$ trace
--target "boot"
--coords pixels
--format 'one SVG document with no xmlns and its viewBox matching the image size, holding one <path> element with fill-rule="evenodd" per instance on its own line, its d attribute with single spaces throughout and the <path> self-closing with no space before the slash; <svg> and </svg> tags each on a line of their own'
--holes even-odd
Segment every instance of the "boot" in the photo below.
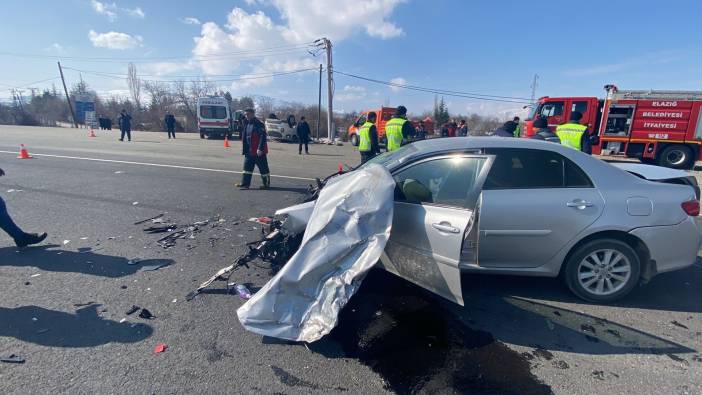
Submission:
<svg viewBox="0 0 702 395">
<path fill-rule="evenodd" d="M 44 233 L 39 234 L 35 233 L 28 233 L 21 239 L 14 241 L 18 247 L 25 247 L 29 245 L 37 244 L 41 242 L 46 239 L 48 233 Z"/>
</svg>

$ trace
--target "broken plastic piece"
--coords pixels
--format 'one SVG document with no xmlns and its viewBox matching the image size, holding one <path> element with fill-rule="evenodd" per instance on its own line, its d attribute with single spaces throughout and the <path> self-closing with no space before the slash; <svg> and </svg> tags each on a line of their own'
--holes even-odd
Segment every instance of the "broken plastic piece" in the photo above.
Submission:
<svg viewBox="0 0 702 395">
<path fill-rule="evenodd" d="M 160 218 L 165 214 L 163 213 L 162 213 L 155 216 L 145 219 L 135 222 L 134 225 L 139 225 L 148 222 L 148 221 L 152 221 L 156 219 Z"/>
<path fill-rule="evenodd" d="M 140 314 L 139 312 L 139 317 L 145 319 L 151 319 L 156 317 L 150 312 L 150 311 L 145 308 L 142 308 Z"/>
<path fill-rule="evenodd" d="M 245 285 L 241 284 L 234 284 L 234 289 L 240 298 L 244 300 L 248 300 L 252 297 L 252 293 L 251 292 Z"/>
<path fill-rule="evenodd" d="M 154 349 L 154 353 L 161 353 L 165 351 L 168 347 L 165 343 L 158 343 Z"/>
<path fill-rule="evenodd" d="M 25 359 L 17 355 L 13 354 L 9 355 L 11 356 L 5 357 L 0 357 L 0 362 L 20 364 L 25 363 Z"/>
</svg>

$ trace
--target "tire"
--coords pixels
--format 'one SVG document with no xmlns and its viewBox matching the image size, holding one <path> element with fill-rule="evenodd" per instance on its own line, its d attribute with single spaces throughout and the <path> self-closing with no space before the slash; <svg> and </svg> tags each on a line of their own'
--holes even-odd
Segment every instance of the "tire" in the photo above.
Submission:
<svg viewBox="0 0 702 395">
<path fill-rule="evenodd" d="M 359 144 L 359 138 L 357 134 L 352 134 L 350 138 L 350 143 L 351 141 L 352 146 L 358 146 Z"/>
<path fill-rule="evenodd" d="M 694 164 L 693 153 L 691 149 L 684 145 L 670 145 L 661 152 L 658 158 L 658 164 L 661 166 L 677 169 L 689 169 Z"/>
<path fill-rule="evenodd" d="M 617 239 L 597 239 L 589 242 L 577 248 L 571 255 L 567 262 L 563 275 L 568 288 L 578 297 L 587 301 L 599 303 L 609 303 L 622 298 L 632 291 L 639 281 L 641 269 L 641 263 L 637 253 L 627 244 Z M 608 252 L 612 266 L 608 269 L 597 264 L 597 259 L 602 264 L 606 264 Z M 593 256 L 597 257 L 596 261 Z"/>
</svg>

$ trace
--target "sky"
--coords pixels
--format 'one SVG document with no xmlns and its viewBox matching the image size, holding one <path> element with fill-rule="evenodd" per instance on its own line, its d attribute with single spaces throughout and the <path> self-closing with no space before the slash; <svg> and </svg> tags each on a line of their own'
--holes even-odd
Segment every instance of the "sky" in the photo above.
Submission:
<svg viewBox="0 0 702 395">
<path fill-rule="evenodd" d="M 564 1 L 374 0 L 313 0 L 171 1 L 28 0 L 4 2 L 0 16 L 0 98 L 10 98 L 10 87 L 31 88 L 61 87 L 56 61 L 61 60 L 69 86 L 82 79 L 102 95 L 127 95 L 127 63 L 133 62 L 143 80 L 207 79 L 234 96 L 263 95 L 290 102 L 317 103 L 319 63 L 325 63 L 324 53 L 314 48 L 314 40 L 328 36 L 333 46 L 333 70 L 395 84 L 390 86 L 339 74 L 334 74 L 335 110 L 351 111 L 403 104 L 415 115 L 433 108 L 434 93 L 401 88 L 406 85 L 463 93 L 445 97 L 450 113 L 475 113 L 505 117 L 518 113 L 531 96 L 533 75 L 539 75 L 535 96 L 602 96 L 604 84 L 614 83 L 621 89 L 661 89 L 702 90 L 702 1 L 617 0 Z M 486 95 L 479 99 L 465 96 Z"/>
</svg>

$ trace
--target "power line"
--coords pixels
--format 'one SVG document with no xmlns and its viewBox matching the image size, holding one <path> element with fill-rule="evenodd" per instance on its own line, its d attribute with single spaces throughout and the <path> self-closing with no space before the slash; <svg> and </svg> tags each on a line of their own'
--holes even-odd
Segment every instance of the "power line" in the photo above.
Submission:
<svg viewBox="0 0 702 395">
<path fill-rule="evenodd" d="M 481 100 L 503 102 L 507 102 L 525 104 L 530 103 L 528 98 L 482 94 L 473 92 L 466 92 L 446 90 L 433 88 L 429 88 L 412 85 L 395 83 L 347 73 L 335 70 L 332 72 L 342 75 L 353 78 L 375 83 L 399 88 L 449 96 Z"/>
<path fill-rule="evenodd" d="M 314 48 L 313 42 L 306 42 L 308 43 L 294 44 L 266 48 L 236 51 L 218 54 L 212 54 L 197 56 L 190 55 L 130 58 L 126 57 L 90 57 L 70 56 L 39 54 L 35 54 L 8 52 L 0 52 L 0 55 L 9 56 L 30 58 L 53 59 L 63 59 L 79 61 L 110 62 L 150 62 L 160 60 L 191 59 L 196 60 L 209 60 L 226 59 L 234 57 L 239 57 L 239 55 L 249 55 L 258 54 L 267 56 L 275 54 L 290 52 L 295 52 Z"/>
<path fill-rule="evenodd" d="M 199 75 L 175 75 L 169 74 L 165 75 L 151 74 L 145 74 L 139 73 L 139 77 L 153 77 L 186 79 L 195 78 L 216 77 L 237 77 L 248 76 L 267 75 L 276 72 L 268 72 L 264 73 L 255 73 L 233 74 L 207 74 L 206 76 L 201 74 Z M 128 74 L 120 73 L 107 72 L 92 70 L 86 70 L 63 66 L 63 69 L 67 70 L 71 70 L 84 73 L 93 74 L 98 74 L 106 76 L 112 76 L 122 78 L 126 78 Z"/>
<path fill-rule="evenodd" d="M 54 77 L 48 78 L 24 84 L 18 85 L 13 85 L 2 83 L 0 83 L 0 85 L 6 86 L 8 87 L 17 89 L 20 88 L 28 87 L 32 85 L 53 80 L 60 78 L 61 77 L 56 76 Z"/>
<path fill-rule="evenodd" d="M 306 68 L 304 69 L 300 69 L 281 72 L 275 72 L 255 74 L 241 74 L 238 78 L 220 79 L 211 79 L 203 78 L 203 76 L 199 76 L 200 79 L 196 80 L 189 80 L 189 82 L 230 82 L 244 80 L 250 80 L 268 78 L 294 74 L 317 70 L 317 68 Z M 87 74 L 92 75 L 115 79 L 126 80 L 126 76 L 123 77 L 110 74 L 95 72 L 65 67 L 64 69 Z M 176 82 L 180 82 L 183 80 L 163 79 L 158 80 L 154 79 L 140 79 L 141 81 L 148 82 L 171 83 Z"/>
</svg>

